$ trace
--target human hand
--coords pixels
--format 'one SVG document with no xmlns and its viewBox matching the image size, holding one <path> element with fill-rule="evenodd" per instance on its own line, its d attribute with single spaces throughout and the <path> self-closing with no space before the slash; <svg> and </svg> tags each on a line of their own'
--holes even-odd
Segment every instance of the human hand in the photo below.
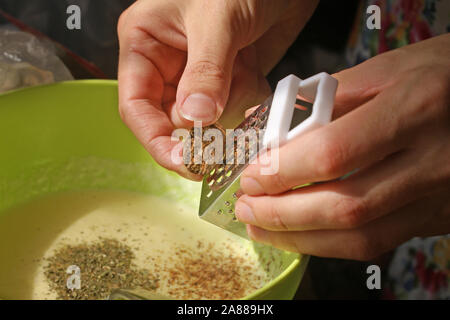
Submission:
<svg viewBox="0 0 450 320">
<path fill-rule="evenodd" d="M 315 130 L 280 147 L 279 154 L 279 173 L 269 176 L 259 175 L 259 164 L 251 164 L 241 176 L 241 189 L 245 194 L 236 203 L 236 214 L 239 220 L 248 224 L 247 231 L 252 239 L 285 249 L 312 255 L 363 260 L 369 260 L 393 248 L 412 237 L 445 234 L 450 232 L 450 35 L 447 34 L 377 56 L 357 66 L 334 75 L 339 81 L 335 105 L 335 120 L 328 125 Z M 293 190 L 298 185 L 320 181 L 327 182 Z M 356 169 L 360 169 L 345 180 L 334 180 Z"/>
<path fill-rule="evenodd" d="M 173 148 L 180 144 L 170 139 L 174 128 L 192 126 L 193 121 L 202 121 L 203 125 L 215 123 L 226 107 L 227 113 L 219 120 L 226 127 L 238 116 L 242 116 L 244 108 L 260 102 L 271 93 L 265 76 L 284 54 L 312 13 L 318 1 L 285 0 L 281 1 L 241 0 L 217 1 L 195 0 L 162 0 L 136 2 L 121 15 L 118 25 L 120 47 L 119 70 L 119 107 L 121 117 L 154 159 L 163 166 L 189 178 L 199 178 L 189 173 L 183 165 L 174 163 L 171 158 Z"/>
</svg>

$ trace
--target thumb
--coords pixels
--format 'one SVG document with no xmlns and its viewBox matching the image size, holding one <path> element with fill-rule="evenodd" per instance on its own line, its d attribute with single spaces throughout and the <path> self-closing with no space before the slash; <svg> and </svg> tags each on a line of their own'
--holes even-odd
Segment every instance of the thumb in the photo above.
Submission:
<svg viewBox="0 0 450 320">
<path fill-rule="evenodd" d="M 203 125 L 207 125 L 216 122 L 222 113 L 227 102 L 231 81 L 234 62 L 238 49 L 237 44 L 233 43 L 232 34 L 228 25 L 224 23 L 206 23 L 197 18 L 193 25 L 187 30 L 188 46 L 188 56 L 186 66 L 178 85 L 177 92 L 176 103 L 177 112 L 181 122 L 188 123 L 192 123 L 192 121 L 202 121 Z"/>
</svg>

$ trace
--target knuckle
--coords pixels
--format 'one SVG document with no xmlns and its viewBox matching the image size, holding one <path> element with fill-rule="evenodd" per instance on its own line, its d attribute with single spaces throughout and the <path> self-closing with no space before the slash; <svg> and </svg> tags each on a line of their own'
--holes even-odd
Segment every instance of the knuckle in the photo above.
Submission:
<svg viewBox="0 0 450 320">
<path fill-rule="evenodd" d="M 119 113 L 120 117 L 124 123 L 129 124 L 131 120 L 139 116 L 138 111 L 139 110 L 141 110 L 145 103 L 143 100 L 129 100 L 127 101 L 123 101 L 119 103 Z"/>
<path fill-rule="evenodd" d="M 434 107 L 432 111 L 435 111 L 437 116 L 442 117 L 443 113 L 448 115 L 450 108 L 450 74 L 445 70 L 435 70 L 434 74 L 435 78 L 431 81 L 430 78 L 429 91 L 430 100 L 436 102 L 431 104 Z"/>
<path fill-rule="evenodd" d="M 129 48 L 127 48 L 129 52 L 135 52 L 145 56 L 145 51 L 143 50 L 147 36 L 146 32 L 138 26 L 134 26 L 129 28 L 129 30 L 127 30 L 124 43 L 126 43 L 128 47 Z"/>
<path fill-rule="evenodd" d="M 119 17 L 117 25 L 117 33 L 120 38 L 120 36 L 122 31 L 125 23 L 125 13 L 126 15 L 125 10 Z"/>
<path fill-rule="evenodd" d="M 121 119 L 124 123 L 127 123 L 127 111 L 128 109 L 127 104 L 123 103 L 119 103 L 119 108 L 118 106 L 119 114 L 119 115 Z"/>
<path fill-rule="evenodd" d="M 267 192 L 270 194 L 275 193 L 277 193 L 281 191 L 285 191 L 291 189 L 291 187 L 287 179 L 287 177 L 279 172 L 278 172 L 274 174 L 273 174 L 268 182 L 268 188 Z"/>
<path fill-rule="evenodd" d="M 226 74 L 223 66 L 211 61 L 215 58 L 213 56 L 209 60 L 207 56 L 201 60 L 195 62 L 188 67 L 188 72 L 196 77 L 196 81 L 200 81 L 204 82 L 209 81 L 224 81 Z"/>
<path fill-rule="evenodd" d="M 304 244 L 295 237 L 286 237 L 283 239 L 284 245 L 284 249 L 290 251 L 302 254 L 306 254 L 305 251 Z"/>
<path fill-rule="evenodd" d="M 434 66 L 425 66 L 411 70 L 408 74 L 409 80 L 415 84 L 419 83 L 423 86 L 423 90 L 419 90 L 418 95 L 415 95 L 417 110 L 414 110 L 418 113 L 428 114 L 439 118 L 440 119 L 448 119 L 448 115 L 450 112 L 450 74 L 448 70 Z"/>
<path fill-rule="evenodd" d="M 167 149 L 165 144 L 163 140 L 158 137 L 149 137 L 145 142 L 144 140 L 144 144 L 147 148 L 151 154 L 158 154 L 163 156 L 167 153 Z"/>
<path fill-rule="evenodd" d="M 126 18 L 128 14 L 131 7 L 127 9 L 120 14 L 117 25 L 117 33 L 119 37 L 120 38 L 123 31 L 125 27 L 126 22 Z"/>
<path fill-rule="evenodd" d="M 269 201 L 265 204 L 266 206 L 267 213 L 266 217 L 266 221 L 271 229 L 272 228 L 273 228 L 277 230 L 282 230 L 287 231 L 288 229 L 282 218 L 282 214 L 280 211 L 280 207 L 278 206 L 274 203 L 270 201 L 269 203 Z"/>
<path fill-rule="evenodd" d="M 376 242 L 370 237 L 366 234 L 360 232 L 355 238 L 350 246 L 350 258 L 361 261 L 369 261 L 374 259 L 378 257 L 381 253 L 380 249 Z"/>
<path fill-rule="evenodd" d="M 359 227 L 365 223 L 368 210 L 365 201 L 361 199 L 349 197 L 342 197 L 336 204 L 334 214 L 334 220 L 336 220 L 332 222 L 342 228 L 351 229 Z"/>
<path fill-rule="evenodd" d="M 324 179 L 329 179 L 336 178 L 345 173 L 344 168 L 345 153 L 343 148 L 340 142 L 332 138 L 327 138 L 320 142 L 320 148 L 314 160 L 317 175 Z"/>
</svg>

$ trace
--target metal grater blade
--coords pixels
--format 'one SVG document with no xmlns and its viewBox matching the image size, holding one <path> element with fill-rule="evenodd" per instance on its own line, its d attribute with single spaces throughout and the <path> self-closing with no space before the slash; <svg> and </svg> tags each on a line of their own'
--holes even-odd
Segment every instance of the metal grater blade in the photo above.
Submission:
<svg viewBox="0 0 450 320">
<path fill-rule="evenodd" d="M 217 164 L 205 175 L 203 180 L 199 210 L 199 217 L 218 226 L 242 237 L 248 239 L 245 225 L 237 220 L 234 210 L 236 202 L 240 195 L 240 176 L 251 161 L 256 155 L 246 149 L 246 160 L 244 164 Z M 271 107 L 273 96 L 272 95 L 239 125 L 234 130 L 241 129 L 245 132 L 248 128 L 252 128 L 258 131 L 262 131 L 258 138 L 259 149 L 261 152 L 262 139 Z M 298 99 L 295 104 L 300 107 L 295 110 L 291 126 L 295 126 L 310 116 L 312 111 L 312 104 Z"/>
</svg>

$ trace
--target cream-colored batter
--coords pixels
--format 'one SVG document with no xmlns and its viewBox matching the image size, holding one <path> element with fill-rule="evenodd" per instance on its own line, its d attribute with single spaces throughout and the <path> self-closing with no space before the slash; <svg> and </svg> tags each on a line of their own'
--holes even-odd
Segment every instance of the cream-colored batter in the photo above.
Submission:
<svg viewBox="0 0 450 320">
<path fill-rule="evenodd" d="M 56 294 L 50 290 L 42 269 L 46 262 L 43 258 L 52 255 L 60 245 L 96 241 L 100 237 L 118 239 L 132 248 L 136 257 L 135 263 L 138 267 L 151 269 L 154 264 L 169 264 L 173 261 L 174 249 L 181 244 L 195 248 L 200 240 L 203 243 L 229 244 L 230 255 L 244 257 L 255 274 L 256 287 L 261 287 L 268 278 L 259 263 L 257 256 L 251 249 L 249 242 L 199 219 L 194 208 L 184 208 L 179 204 L 157 197 L 128 192 L 110 191 L 83 191 L 58 194 L 45 197 L 8 211 L 0 215 L 0 298 L 9 299 L 56 299 Z M 162 278 L 159 294 L 167 294 L 169 289 Z"/>
</svg>

